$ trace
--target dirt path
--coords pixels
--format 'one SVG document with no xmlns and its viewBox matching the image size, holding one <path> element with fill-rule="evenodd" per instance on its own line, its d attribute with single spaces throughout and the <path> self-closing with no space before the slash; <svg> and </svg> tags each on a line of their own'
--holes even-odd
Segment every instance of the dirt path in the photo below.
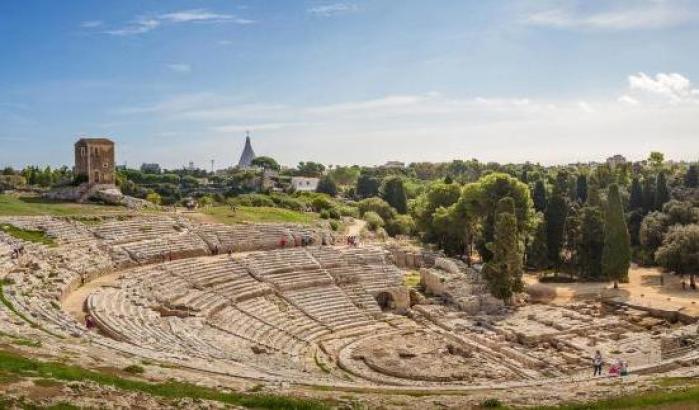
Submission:
<svg viewBox="0 0 699 410">
<path fill-rule="evenodd" d="M 94 280 L 89 282 L 70 293 L 62 302 L 62 309 L 68 313 L 81 323 L 83 323 L 85 318 L 85 313 L 83 310 L 84 305 L 87 298 L 94 290 L 104 285 L 115 284 L 120 274 L 119 272 L 102 276 Z"/>
<path fill-rule="evenodd" d="M 688 313 L 699 315 L 699 291 L 682 290 L 680 278 L 669 274 L 664 274 L 657 268 L 640 267 L 633 265 L 629 272 L 629 283 L 619 284 L 619 289 L 614 290 L 612 282 L 543 284 L 539 283 L 536 275 L 526 275 L 525 282 L 529 285 L 543 286 L 554 290 L 556 295 L 553 303 L 565 303 L 575 298 L 618 297 L 633 303 L 649 305 L 664 309 L 683 309 Z M 663 283 L 661 286 L 661 277 L 663 277 Z"/>
<path fill-rule="evenodd" d="M 354 219 L 354 221 L 348 227 L 347 232 L 347 236 L 359 236 L 361 232 L 366 225 L 366 221 L 365 221 L 361 219 Z"/>
</svg>

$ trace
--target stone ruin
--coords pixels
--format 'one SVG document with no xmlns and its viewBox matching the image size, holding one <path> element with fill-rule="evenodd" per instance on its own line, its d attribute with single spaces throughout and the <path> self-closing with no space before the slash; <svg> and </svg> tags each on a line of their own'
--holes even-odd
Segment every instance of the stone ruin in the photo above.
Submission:
<svg viewBox="0 0 699 410">
<path fill-rule="evenodd" d="M 636 372 L 650 372 L 697 360 L 697 325 L 673 323 L 644 311 L 590 301 L 561 306 L 538 304 L 506 306 L 489 295 L 478 270 L 452 259 L 422 250 L 378 247 L 319 246 L 334 241 L 332 232 L 300 225 L 263 224 L 235 225 L 202 224 L 176 216 L 134 214 L 99 218 L 3 217 L 0 222 L 43 232 L 56 241 L 56 247 L 23 242 L 0 232 L 0 275 L 5 279 L 4 296 L 18 312 L 58 337 L 53 343 L 73 343 L 77 339 L 94 351 L 117 352 L 201 371 L 265 381 L 282 381 L 324 385 L 469 387 L 532 382 L 587 373 L 592 355 L 598 349 L 608 358 L 623 357 Z M 63 305 L 81 286 L 109 278 L 86 295 L 83 308 L 94 318 L 98 331 L 88 331 L 80 317 L 63 309 Z M 18 333 L 25 324 L 5 309 L 0 310 L 0 331 Z M 417 289 L 404 286 L 404 273 L 419 268 L 421 281 Z M 18 244 L 26 249 L 18 259 L 10 255 Z M 312 246 L 300 246 L 302 239 L 311 237 Z"/>
</svg>

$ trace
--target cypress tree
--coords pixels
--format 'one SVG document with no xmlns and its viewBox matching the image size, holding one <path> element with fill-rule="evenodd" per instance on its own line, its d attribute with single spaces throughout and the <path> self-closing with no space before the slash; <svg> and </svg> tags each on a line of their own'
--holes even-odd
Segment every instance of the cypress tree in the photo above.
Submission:
<svg viewBox="0 0 699 410">
<path fill-rule="evenodd" d="M 535 210 L 538 212 L 544 212 L 547 206 L 547 194 L 545 184 L 542 179 L 538 179 L 535 184 L 532 195 L 532 198 Z"/>
<path fill-rule="evenodd" d="M 599 184 L 597 182 L 594 178 L 589 181 L 588 186 L 588 190 L 587 197 L 586 206 L 595 207 L 602 207 L 602 202 Z"/>
<path fill-rule="evenodd" d="M 565 197 L 565 191 L 561 191 L 559 183 L 557 184 L 546 209 L 545 216 L 547 235 L 547 240 L 548 258 L 553 263 L 556 268 L 560 268 L 561 259 L 561 255 L 564 239 L 565 223 L 568 210 L 568 206 Z"/>
<path fill-rule="evenodd" d="M 584 174 L 578 174 L 576 182 L 576 194 L 577 200 L 580 204 L 584 204 L 587 200 L 588 190 L 587 176 Z"/>
<path fill-rule="evenodd" d="M 654 209 L 660 211 L 661 211 L 664 204 L 670 200 L 670 195 L 669 190 L 664 172 L 661 172 L 657 175 L 655 192 Z"/>
<path fill-rule="evenodd" d="M 384 180 L 380 190 L 380 196 L 401 214 L 406 214 L 408 210 L 407 199 L 407 195 L 402 178 L 397 176 L 390 176 Z"/>
<path fill-rule="evenodd" d="M 581 223 L 575 208 L 571 208 L 566 219 L 565 226 L 565 230 L 564 261 L 564 270 L 572 275 L 579 271 L 579 265 L 578 250 L 581 239 Z"/>
<path fill-rule="evenodd" d="M 518 236 L 517 219 L 515 213 L 515 204 L 513 199 L 508 196 L 498 201 L 494 237 L 494 241 L 489 245 L 493 253 L 493 258 L 483 269 L 484 277 L 488 283 L 491 294 L 507 303 L 515 292 L 523 291 L 522 272 L 522 256 Z"/>
<path fill-rule="evenodd" d="M 325 175 L 320 178 L 316 190 L 316 192 L 320 193 L 324 193 L 333 197 L 337 196 L 338 192 L 338 188 L 336 182 L 330 175 Z"/>
<path fill-rule="evenodd" d="M 581 238 L 578 244 L 578 249 L 579 273 L 583 276 L 587 278 L 599 280 L 603 278 L 602 273 L 602 256 L 604 245 L 604 220 L 603 215 L 599 208 L 593 207 L 586 207 L 581 210 Z"/>
<path fill-rule="evenodd" d="M 699 166 L 695 164 L 694 165 L 690 165 L 685 176 L 684 181 L 685 187 L 690 188 L 695 188 L 699 187 Z"/>
<path fill-rule="evenodd" d="M 380 183 L 378 179 L 374 176 L 366 173 L 362 173 L 359 177 L 357 183 L 356 193 L 358 197 L 363 199 L 373 197 L 378 195 Z"/>
<path fill-rule="evenodd" d="M 546 269 L 551 265 L 548 258 L 547 237 L 547 233 L 545 220 L 542 218 L 537 226 L 531 243 L 528 248 L 526 261 L 529 268 L 539 270 Z"/>
<path fill-rule="evenodd" d="M 645 213 L 649 213 L 655 209 L 655 187 L 653 179 L 649 176 L 645 176 L 643 183 L 643 205 Z"/>
<path fill-rule="evenodd" d="M 624 212 L 618 186 L 615 183 L 609 186 L 607 203 L 605 213 L 605 227 L 604 246 L 602 254 L 602 273 L 608 279 L 614 281 L 614 287 L 618 288 L 618 281 L 628 282 L 628 271 L 630 264 L 631 253 L 629 233 L 624 218 Z"/>
<path fill-rule="evenodd" d="M 629 210 L 632 211 L 639 209 L 643 209 L 644 200 L 643 197 L 643 190 L 640 181 L 638 177 L 633 177 L 630 193 L 629 204 Z"/>
</svg>

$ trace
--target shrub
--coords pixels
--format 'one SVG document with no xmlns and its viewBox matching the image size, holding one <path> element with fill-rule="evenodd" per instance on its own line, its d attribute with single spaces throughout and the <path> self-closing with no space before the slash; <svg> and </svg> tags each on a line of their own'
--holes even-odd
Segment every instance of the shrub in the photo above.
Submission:
<svg viewBox="0 0 699 410">
<path fill-rule="evenodd" d="M 330 227 L 333 231 L 338 231 L 339 227 L 340 227 L 340 223 L 339 222 L 335 220 L 331 220 L 329 223 Z"/>
<path fill-rule="evenodd" d="M 323 219 L 329 219 L 330 217 L 330 215 L 329 210 L 325 209 L 324 209 L 320 211 L 320 218 Z"/>
<path fill-rule="evenodd" d="M 491 398 L 492 399 L 487 399 L 482 402 L 480 406 L 480 407 L 485 408 L 498 408 L 502 407 L 502 403 L 497 399 Z"/>
<path fill-rule="evenodd" d="M 339 211 L 339 212 L 341 216 L 345 217 L 349 217 L 358 218 L 359 216 L 359 212 L 358 208 L 351 206 L 339 206 L 335 208 Z"/>
<path fill-rule="evenodd" d="M 408 215 L 398 215 L 394 218 L 386 221 L 386 230 L 388 234 L 392 236 L 401 235 L 410 235 L 414 232 L 415 228 L 415 223 L 413 219 Z"/>
<path fill-rule="evenodd" d="M 396 216 L 396 211 L 385 201 L 376 197 L 368 198 L 361 201 L 358 204 L 359 211 L 362 216 L 369 212 L 373 212 L 377 214 L 384 220 L 392 219 Z"/>
<path fill-rule="evenodd" d="M 296 211 L 305 211 L 307 207 L 307 203 L 300 199 L 291 197 L 287 195 L 281 195 L 278 194 L 270 196 L 270 197 L 273 202 L 280 208 L 288 209 Z"/>
<path fill-rule="evenodd" d="M 327 210 L 329 217 L 329 218 L 338 220 L 341 218 L 341 214 L 339 210 L 338 209 L 334 207 Z"/>
<path fill-rule="evenodd" d="M 259 194 L 244 194 L 237 197 L 233 198 L 233 202 L 240 206 L 257 207 L 274 207 L 275 205 L 274 201 L 268 196 Z"/>
<path fill-rule="evenodd" d="M 129 365 L 123 369 L 125 372 L 133 374 L 142 374 L 146 371 L 145 370 L 142 366 L 138 365 Z"/>
<path fill-rule="evenodd" d="M 322 210 L 326 210 L 334 207 L 334 204 L 332 200 L 324 195 L 322 196 L 319 195 L 314 197 L 311 201 L 311 206 L 315 212 L 319 212 Z"/>
<path fill-rule="evenodd" d="M 384 226 L 384 221 L 379 214 L 373 211 L 368 211 L 363 215 L 363 219 L 367 222 L 367 226 L 369 230 L 374 231 Z"/>
</svg>

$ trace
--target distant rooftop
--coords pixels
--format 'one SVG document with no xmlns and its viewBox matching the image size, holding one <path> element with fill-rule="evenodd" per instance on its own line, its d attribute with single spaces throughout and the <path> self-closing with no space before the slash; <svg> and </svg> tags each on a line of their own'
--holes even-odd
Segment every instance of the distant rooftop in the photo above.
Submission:
<svg viewBox="0 0 699 410">
<path fill-rule="evenodd" d="M 114 145 L 113 141 L 107 138 L 80 138 L 76 143 L 76 145 L 81 144 L 79 145 L 86 144 L 91 144 L 110 145 Z"/>
</svg>

